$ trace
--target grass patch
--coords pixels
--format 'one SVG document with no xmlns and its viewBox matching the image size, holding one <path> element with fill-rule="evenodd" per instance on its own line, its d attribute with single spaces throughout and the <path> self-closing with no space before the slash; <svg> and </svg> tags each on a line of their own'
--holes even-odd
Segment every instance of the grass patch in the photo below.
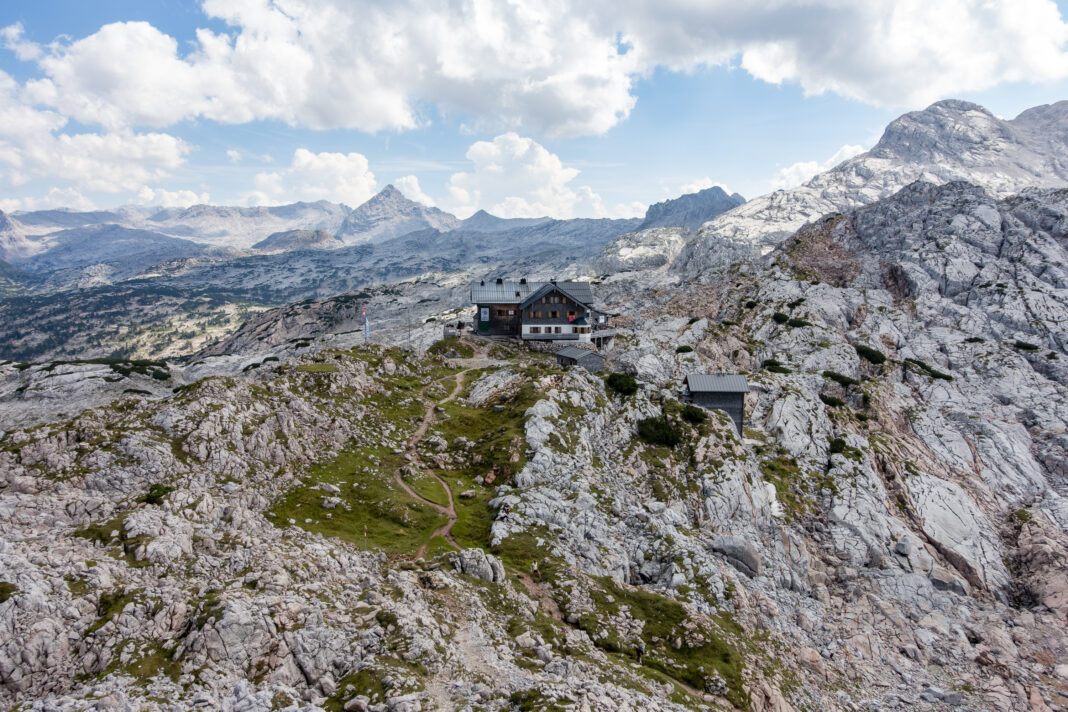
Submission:
<svg viewBox="0 0 1068 712">
<path fill-rule="evenodd" d="M 772 458 L 760 460 L 760 469 L 765 480 L 772 483 L 776 490 L 777 497 L 789 514 L 797 514 L 805 512 L 808 508 L 803 499 L 805 487 L 797 461 L 791 456 L 784 454 L 780 454 Z"/>
<path fill-rule="evenodd" d="M 702 691 L 708 678 L 717 675 L 728 685 L 727 699 L 740 709 L 749 709 L 749 698 L 743 683 L 743 656 L 732 642 L 745 636 L 744 630 L 726 614 L 719 614 L 711 619 L 692 618 L 681 604 L 665 596 L 640 589 L 624 588 L 606 577 L 596 579 L 601 588 L 590 590 L 598 613 L 587 612 L 579 616 L 579 627 L 585 630 L 599 647 L 609 652 L 633 656 L 633 641 L 620 639 L 613 625 L 605 624 L 598 612 L 616 616 L 625 605 L 632 617 L 644 621 L 641 637 L 646 647 L 645 665 Z M 682 642 L 677 649 L 672 641 Z"/>
<path fill-rule="evenodd" d="M 315 363 L 313 364 L 301 364 L 296 366 L 294 370 L 301 373 L 313 373 L 317 374 L 328 373 L 335 373 L 339 370 L 337 366 L 333 364 L 319 363 Z"/>
<path fill-rule="evenodd" d="M 541 530 L 535 529 L 512 534 L 505 538 L 496 546 L 492 548 L 492 553 L 496 555 L 506 564 L 524 572 L 530 572 L 533 561 L 539 561 L 539 573 L 543 581 L 550 582 L 558 580 L 562 574 L 567 573 L 561 560 L 552 556 L 546 538 L 540 537 Z"/>
<path fill-rule="evenodd" d="M 120 589 L 116 589 L 108 592 L 101 593 L 97 605 L 98 618 L 86 630 L 86 635 L 98 630 L 120 613 L 129 604 L 134 601 L 140 591 L 139 589 L 128 591 Z"/>
<path fill-rule="evenodd" d="M 103 523 L 90 525 L 82 529 L 77 530 L 71 533 L 75 536 L 97 542 L 106 547 L 113 543 L 120 545 L 122 550 L 121 558 L 125 560 L 131 567 L 137 568 L 151 566 L 153 562 L 146 560 L 139 561 L 135 557 L 135 553 L 140 546 L 149 542 L 152 538 L 145 534 L 130 536 L 125 530 L 125 518 L 128 513 L 124 512 Z"/>
<path fill-rule="evenodd" d="M 478 483 L 477 478 L 491 478 L 493 487 L 507 482 L 526 465 L 525 423 L 527 418 L 526 411 L 541 398 L 532 383 L 525 383 L 509 399 L 480 406 L 469 406 L 460 398 L 442 405 L 445 416 L 432 426 L 432 431 L 438 433 L 450 444 L 449 453 L 456 463 L 438 473 L 452 488 L 458 518 L 452 529 L 453 536 L 466 546 L 488 546 L 492 514 L 487 502 L 493 498 L 493 489 Z M 453 444 L 461 435 L 471 443 L 470 448 L 462 448 Z M 474 498 L 459 498 L 458 493 L 467 490 L 474 490 Z M 493 406 L 500 408 L 496 413 Z"/>
<path fill-rule="evenodd" d="M 392 471 L 404 462 L 403 458 L 384 446 L 359 447 L 354 444 L 331 461 L 310 467 L 305 477 L 314 483 L 325 482 L 338 486 L 341 491 L 337 496 L 341 501 L 334 509 L 322 507 L 323 497 L 331 495 L 314 485 L 300 484 L 283 495 L 269 511 L 276 526 L 286 527 L 290 522 L 305 530 L 340 539 L 390 553 L 408 553 L 417 549 L 445 519 L 428 505 L 408 495 L 393 480 Z"/>
<path fill-rule="evenodd" d="M 404 474 L 404 480 L 413 490 L 426 499 L 442 506 L 448 506 L 448 496 L 441 484 L 433 477 L 428 473 L 420 471 L 418 475 Z"/>
<path fill-rule="evenodd" d="M 426 352 L 426 354 L 447 357 L 472 358 L 475 352 L 471 346 L 463 342 L 457 337 L 448 337 L 440 340 L 431 345 Z"/>
</svg>

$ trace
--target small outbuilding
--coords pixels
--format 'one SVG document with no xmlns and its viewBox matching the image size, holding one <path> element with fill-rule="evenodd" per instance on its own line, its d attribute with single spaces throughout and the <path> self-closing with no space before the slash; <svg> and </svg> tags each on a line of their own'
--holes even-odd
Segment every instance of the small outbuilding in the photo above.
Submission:
<svg viewBox="0 0 1068 712">
<path fill-rule="evenodd" d="M 744 395 L 750 391 L 745 377 L 737 374 L 691 374 L 686 377 L 686 389 L 682 395 L 684 400 L 707 409 L 721 410 L 727 413 L 736 425 L 739 435 L 743 434 L 744 420 Z"/>
<path fill-rule="evenodd" d="M 603 370 L 605 359 L 597 352 L 572 346 L 568 346 L 554 353 L 555 354 L 558 364 L 565 367 L 574 366 L 579 366 L 591 372 L 597 372 Z"/>
</svg>

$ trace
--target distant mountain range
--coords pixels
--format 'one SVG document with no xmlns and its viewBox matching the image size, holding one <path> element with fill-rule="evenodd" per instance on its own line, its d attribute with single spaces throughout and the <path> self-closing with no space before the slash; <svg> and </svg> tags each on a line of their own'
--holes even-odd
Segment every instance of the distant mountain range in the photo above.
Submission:
<svg viewBox="0 0 1068 712">
<path fill-rule="evenodd" d="M 23 272 L 47 277 L 37 283 L 37 291 L 106 284 L 130 278 L 150 268 L 192 258 L 207 258 L 214 274 L 224 262 L 238 258 L 249 250 L 273 252 L 336 249 L 352 246 L 377 244 L 427 231 L 452 235 L 458 244 L 436 254 L 417 257 L 451 261 L 467 244 L 483 242 L 477 235 L 498 235 L 514 257 L 532 246 L 527 231 L 538 228 L 536 234 L 574 243 L 577 256 L 645 223 L 676 225 L 693 228 L 742 202 L 741 195 L 727 196 L 720 188 L 713 188 L 651 206 L 643 221 L 534 218 L 501 218 L 480 210 L 463 221 L 442 210 L 410 200 L 391 184 L 356 209 L 327 201 L 303 202 L 271 207 L 243 207 L 204 205 L 156 210 L 131 205 L 111 211 L 84 212 L 59 209 L 0 215 L 0 257 Z M 485 264 L 486 256 L 468 252 L 472 265 Z M 394 257 L 405 260 L 416 256 L 399 254 Z M 501 251 L 491 248 L 487 254 L 499 255 Z M 526 242 L 513 242 L 520 235 Z M 330 289 L 329 281 L 320 287 Z"/>
</svg>

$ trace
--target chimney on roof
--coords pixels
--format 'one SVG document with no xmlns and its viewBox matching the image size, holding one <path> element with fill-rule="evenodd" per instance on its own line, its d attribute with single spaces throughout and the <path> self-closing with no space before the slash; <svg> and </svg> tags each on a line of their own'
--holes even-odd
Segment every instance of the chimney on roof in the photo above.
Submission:
<svg viewBox="0 0 1068 712">
<path fill-rule="evenodd" d="M 496 280 L 496 284 L 498 285 L 502 285 L 503 283 L 503 279 L 499 277 Z"/>
<path fill-rule="evenodd" d="M 520 279 L 520 284 L 521 284 L 525 285 L 527 282 L 526 278 L 525 277 Z"/>
<path fill-rule="evenodd" d="M 484 280 L 480 280 L 480 286 L 485 286 L 485 282 Z"/>
<path fill-rule="evenodd" d="M 557 284 L 557 280 L 555 276 L 551 279 L 551 284 L 555 285 Z"/>
</svg>

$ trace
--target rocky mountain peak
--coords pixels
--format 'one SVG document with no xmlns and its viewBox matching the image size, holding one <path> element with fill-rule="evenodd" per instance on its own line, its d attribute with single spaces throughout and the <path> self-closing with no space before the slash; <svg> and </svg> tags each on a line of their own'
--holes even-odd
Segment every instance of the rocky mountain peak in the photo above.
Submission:
<svg viewBox="0 0 1068 712">
<path fill-rule="evenodd" d="M 697 229 L 705 222 L 744 203 L 745 199 L 737 193 L 729 195 L 718 185 L 652 205 L 647 210 L 645 217 L 639 228 L 643 230 L 656 227 L 678 227 Z"/>
<path fill-rule="evenodd" d="M 887 126 L 881 139 L 870 152 L 871 156 L 890 157 L 917 163 L 937 161 L 946 156 L 964 157 L 980 150 L 997 150 L 998 144 L 1015 141 L 1016 137 L 1010 124 L 996 117 L 983 107 L 973 103 L 957 100 L 945 100 L 936 103 L 921 111 L 910 112 L 894 120 Z"/>
<path fill-rule="evenodd" d="M 436 229 L 447 231 L 459 226 L 461 221 L 451 214 L 409 199 L 391 184 L 351 212 L 343 222 L 337 234 L 350 243 L 366 242 L 378 238 L 394 237 L 430 227 Z"/>
</svg>

